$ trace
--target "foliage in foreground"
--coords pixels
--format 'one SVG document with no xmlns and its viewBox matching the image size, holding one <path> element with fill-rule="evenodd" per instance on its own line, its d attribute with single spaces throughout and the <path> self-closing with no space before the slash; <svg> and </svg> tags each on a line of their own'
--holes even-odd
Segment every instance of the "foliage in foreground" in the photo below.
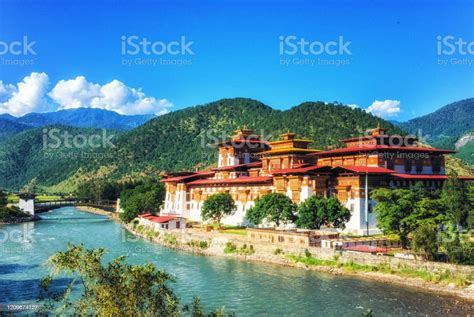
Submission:
<svg viewBox="0 0 474 317">
<path fill-rule="evenodd" d="M 88 315 L 111 316 L 176 316 L 189 315 L 194 317 L 215 316 L 225 316 L 223 309 L 219 309 L 207 314 L 203 310 L 200 300 L 196 297 L 191 305 L 180 306 L 178 298 L 168 284 L 174 281 L 171 275 L 157 268 L 151 263 L 140 266 L 127 264 L 124 257 L 119 257 L 104 265 L 102 263 L 105 250 L 101 248 L 95 249 L 86 249 L 81 245 L 68 245 L 67 251 L 56 252 L 46 263 L 52 268 L 52 274 L 44 278 L 41 284 L 42 290 L 39 300 L 45 303 L 40 313 L 71 314 L 82 316 Z M 59 274 L 67 274 L 72 276 L 72 280 L 68 285 L 66 290 L 61 292 L 53 291 L 51 285 L 54 276 Z M 81 295 L 76 298 L 71 296 L 73 290 L 76 286 L 80 288 Z"/>
</svg>

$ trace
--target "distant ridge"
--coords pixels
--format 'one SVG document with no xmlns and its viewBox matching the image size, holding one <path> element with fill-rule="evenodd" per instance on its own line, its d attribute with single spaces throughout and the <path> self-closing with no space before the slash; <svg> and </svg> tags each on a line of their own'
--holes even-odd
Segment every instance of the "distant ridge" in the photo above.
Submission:
<svg viewBox="0 0 474 317">
<path fill-rule="evenodd" d="M 55 124 L 70 125 L 68 126 L 91 128 L 101 128 L 123 130 L 129 130 L 138 126 L 155 117 L 154 115 L 133 115 L 131 116 L 121 115 L 113 111 L 101 109 L 89 108 L 78 108 L 76 109 L 69 109 L 45 113 L 30 113 L 21 117 L 16 118 L 16 122 L 34 127 L 38 127 Z"/>
</svg>

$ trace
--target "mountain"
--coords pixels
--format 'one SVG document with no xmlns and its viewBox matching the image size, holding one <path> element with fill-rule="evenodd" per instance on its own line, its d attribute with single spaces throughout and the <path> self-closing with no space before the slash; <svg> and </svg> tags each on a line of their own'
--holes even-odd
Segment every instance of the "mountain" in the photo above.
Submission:
<svg viewBox="0 0 474 317">
<path fill-rule="evenodd" d="M 19 133 L 0 143 L 0 188 L 4 188 L 18 190 L 32 181 L 40 186 L 47 184 L 55 184 L 60 180 L 68 178 L 74 173 L 83 169 L 91 169 L 96 166 L 97 157 L 103 159 L 95 146 L 98 142 L 82 142 L 83 138 L 91 141 L 90 136 L 104 134 L 103 129 L 80 128 L 57 125 L 30 129 Z M 119 133 L 115 130 L 105 130 L 105 132 L 113 135 Z M 65 137 L 65 134 L 78 138 Z"/>
<path fill-rule="evenodd" d="M 474 147 L 474 141 L 471 136 L 474 132 L 474 98 L 470 98 L 452 103 L 445 106 L 430 114 L 397 124 L 402 129 L 410 133 L 417 135 L 421 134 L 425 141 L 431 145 L 438 147 L 458 150 L 459 152 L 456 156 L 465 160 L 470 164 L 474 164 L 474 158 L 472 150 Z"/>
<path fill-rule="evenodd" d="M 467 131 L 474 129 L 474 98 L 470 98 L 452 103 L 445 106 L 430 114 L 413 119 L 403 123 L 400 123 L 399 126 L 410 133 L 417 133 L 419 129 L 425 137 L 427 136 L 428 141 L 438 140 L 443 138 L 458 137 L 462 136 Z"/>
<path fill-rule="evenodd" d="M 400 129 L 387 122 L 360 109 L 353 109 L 340 104 L 326 104 L 322 102 L 306 102 L 285 111 L 275 110 L 256 100 L 240 98 L 222 100 L 177 111 L 157 117 L 130 131 L 118 135 L 114 141 L 114 147 L 96 148 L 86 148 L 83 152 L 88 155 L 81 155 L 81 149 L 60 149 L 56 151 L 48 150 L 45 155 L 42 145 L 42 129 L 27 130 L 16 135 L 5 145 L 0 147 L 0 187 L 15 189 L 21 188 L 33 180 L 42 188 L 52 192 L 65 192 L 74 190 L 80 182 L 103 177 L 112 180 L 121 180 L 151 173 L 155 174 L 165 171 L 176 171 L 209 167 L 216 162 L 216 150 L 207 145 L 228 137 L 237 128 L 248 127 L 272 140 L 278 139 L 280 134 L 290 131 L 296 132 L 301 137 L 315 140 L 311 147 L 323 149 L 336 145 L 341 145 L 340 139 L 357 136 L 369 128 L 375 127 L 379 122 L 391 132 L 401 133 Z M 83 133 L 89 135 L 99 132 L 80 128 L 70 128 L 72 133 Z M 67 159 L 68 153 L 76 153 Z"/>
<path fill-rule="evenodd" d="M 135 115 L 131 116 L 121 115 L 115 112 L 101 109 L 87 108 L 80 108 L 76 109 L 69 109 L 45 113 L 30 113 L 21 117 L 17 118 L 7 114 L 0 115 L 0 136 L 9 136 L 29 128 L 42 127 L 50 125 L 64 125 L 85 128 L 98 128 L 120 130 L 131 130 L 155 117 L 154 115 Z M 18 125 L 7 125 L 7 121 L 16 123 Z"/>
<path fill-rule="evenodd" d="M 0 118 L 0 142 L 10 136 L 30 128 L 29 126 L 19 123 L 18 123 L 13 120 L 9 119 L 7 115 L 1 115 Z"/>
</svg>

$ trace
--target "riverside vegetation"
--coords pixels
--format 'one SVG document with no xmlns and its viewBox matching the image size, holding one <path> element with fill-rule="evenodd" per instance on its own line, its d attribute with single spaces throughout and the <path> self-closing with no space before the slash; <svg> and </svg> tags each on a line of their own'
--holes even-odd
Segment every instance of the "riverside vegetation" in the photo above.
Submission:
<svg viewBox="0 0 474 317">
<path fill-rule="evenodd" d="M 51 274 L 45 277 L 41 283 L 42 292 L 38 296 L 43 305 L 38 313 L 43 314 L 64 314 L 110 316 L 170 316 L 213 317 L 234 316 L 233 312 L 226 314 L 223 308 L 206 313 L 203 308 L 200 299 L 196 297 L 192 303 L 183 305 L 169 285 L 175 279 L 169 274 L 156 268 L 153 264 L 135 265 L 127 264 L 123 255 L 103 265 L 104 248 L 86 249 L 81 245 L 68 245 L 67 250 L 57 252 L 48 259 L 47 263 L 51 268 Z M 54 279 L 58 274 L 64 274 L 72 276 L 66 288 L 62 290 L 53 290 L 51 286 Z M 71 297 L 72 288 L 80 287 L 81 294 L 77 299 Z"/>
</svg>

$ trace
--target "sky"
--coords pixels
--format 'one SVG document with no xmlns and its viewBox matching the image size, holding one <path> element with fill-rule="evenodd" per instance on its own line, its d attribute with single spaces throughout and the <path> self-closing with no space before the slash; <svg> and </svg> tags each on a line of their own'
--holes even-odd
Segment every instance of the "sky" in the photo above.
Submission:
<svg viewBox="0 0 474 317">
<path fill-rule="evenodd" d="M 359 107 L 387 119 L 402 121 L 432 112 L 449 103 L 474 96 L 474 2 L 470 1 L 262 1 L 170 1 L 52 1 L 44 0 L 30 1 L 0 0 L 0 112 L 20 116 L 30 112 L 41 112 L 80 107 L 103 108 L 125 114 L 164 113 L 225 98 L 244 97 L 256 99 L 276 109 L 288 109 L 306 101 L 338 102 L 354 107 Z"/>
</svg>

